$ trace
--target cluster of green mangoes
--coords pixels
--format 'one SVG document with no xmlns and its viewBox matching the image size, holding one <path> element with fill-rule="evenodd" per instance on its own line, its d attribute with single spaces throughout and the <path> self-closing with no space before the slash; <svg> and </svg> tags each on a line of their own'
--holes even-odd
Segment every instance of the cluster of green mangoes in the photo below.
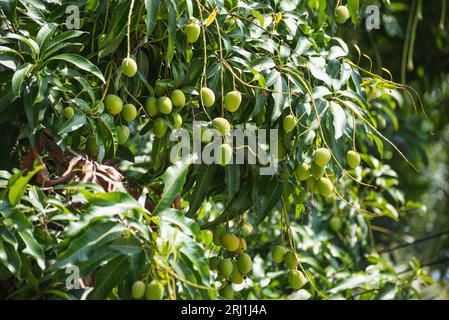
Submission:
<svg viewBox="0 0 449 320">
<path fill-rule="evenodd" d="M 308 188 L 312 193 L 316 194 L 318 193 L 326 197 L 332 193 L 334 188 L 332 181 L 328 178 L 323 176 L 327 165 L 331 159 L 331 152 L 326 148 L 319 148 L 313 153 L 311 164 L 304 162 L 297 167 L 295 171 L 297 177 L 299 181 L 307 181 Z M 353 169 L 359 166 L 361 161 L 360 155 L 355 151 L 347 151 L 346 158 L 348 166 Z"/>
<path fill-rule="evenodd" d="M 287 277 L 289 285 L 296 290 L 300 289 L 306 282 L 304 275 L 301 271 L 297 270 L 298 261 L 296 256 L 294 252 L 285 248 L 284 246 L 278 245 L 272 250 L 272 258 L 274 262 L 279 264 L 283 262 L 285 266 L 289 269 Z"/>
<path fill-rule="evenodd" d="M 236 90 L 234 90 L 225 94 L 224 102 L 227 110 L 232 113 L 238 110 L 242 101 L 242 96 L 240 92 Z M 232 158 L 233 149 L 229 144 L 224 143 L 217 148 L 215 156 L 217 163 L 223 166 L 229 164 Z M 200 27 L 197 21 L 191 21 L 185 28 L 184 30 L 186 37 L 188 43 L 194 43 L 198 40 L 200 33 Z M 204 87 L 200 89 L 200 101 L 203 106 L 210 109 L 215 103 L 215 93 L 209 87 Z M 225 118 L 220 117 L 213 119 L 212 126 L 224 137 L 229 134 L 230 128 L 229 122 Z M 201 140 L 206 143 L 211 142 L 212 136 L 207 127 L 202 129 Z"/>
<path fill-rule="evenodd" d="M 150 97 L 145 100 L 145 111 L 149 117 L 154 118 L 153 131 L 156 137 L 161 138 L 165 136 L 167 132 L 168 127 L 169 115 L 171 118 L 171 122 L 174 128 L 178 129 L 182 127 L 183 121 L 180 111 L 186 105 L 186 98 L 184 93 L 180 89 L 176 89 L 171 92 L 170 97 L 166 96 L 163 88 L 157 86 L 155 91 L 156 97 Z"/>
<path fill-rule="evenodd" d="M 153 131 L 156 137 L 161 138 L 165 136 L 168 128 L 166 116 L 171 115 L 172 119 L 172 124 L 175 129 L 179 129 L 183 125 L 183 120 L 180 111 L 186 103 L 186 98 L 183 92 L 178 89 L 172 91 L 170 97 L 163 95 L 163 91 L 158 90 L 156 85 L 156 97 L 148 97 L 145 103 L 145 110 L 149 117 L 155 118 L 153 127 Z M 216 163 L 224 166 L 230 163 L 232 159 L 233 149 L 225 140 L 215 151 Z M 231 128 L 229 121 L 222 117 L 217 117 L 212 120 L 211 125 L 222 137 L 228 136 Z M 241 94 L 237 91 L 231 91 L 225 97 L 225 104 L 227 109 L 233 112 L 239 108 L 241 101 Z M 200 98 L 203 105 L 208 108 L 212 107 L 215 102 L 215 95 L 213 91 L 207 87 L 203 87 L 200 91 Z M 201 128 L 201 141 L 208 144 L 212 139 L 212 134 L 210 130 L 206 125 Z"/>
<path fill-rule="evenodd" d="M 215 151 L 215 155 L 216 163 L 224 166 L 230 163 L 232 159 L 232 155 L 233 151 L 232 147 L 225 141 Z M 242 100 L 242 96 L 240 92 L 236 90 L 227 93 L 224 98 L 224 103 L 227 110 L 232 113 L 237 111 L 241 104 Z M 218 117 L 212 120 L 212 127 L 218 131 L 221 136 L 226 137 L 230 132 L 231 127 L 229 121 L 222 117 Z M 215 95 L 213 91 L 207 87 L 203 87 L 200 91 L 200 96 L 201 102 L 203 106 L 209 108 L 213 106 L 215 102 Z"/>
<path fill-rule="evenodd" d="M 147 284 L 140 280 L 134 282 L 131 289 L 131 294 L 134 299 L 140 299 L 144 297 L 148 300 L 162 300 L 164 296 L 164 287 L 161 282 L 157 280 L 153 280 Z"/>
<path fill-rule="evenodd" d="M 239 231 L 240 236 L 234 233 L 226 231 L 226 229 L 222 227 L 218 227 L 214 230 L 213 237 L 214 244 L 218 246 L 222 246 L 221 255 L 212 257 L 209 260 L 210 269 L 217 271 L 217 279 L 225 281 L 219 289 L 219 294 L 226 299 L 234 299 L 234 291 L 232 287 L 232 283 L 237 284 L 243 283 L 245 277 L 252 269 L 252 258 L 246 253 L 247 247 L 245 237 L 249 236 L 252 232 L 253 228 L 251 224 L 245 222 L 240 226 Z"/>
<path fill-rule="evenodd" d="M 105 97 L 104 106 L 109 113 L 114 116 L 120 115 L 122 120 L 125 122 L 130 122 L 135 120 L 138 114 L 138 111 L 135 105 L 130 103 L 124 104 L 123 100 L 118 96 L 114 94 L 109 94 Z M 124 75 L 128 77 L 134 77 L 136 74 L 138 69 L 137 64 L 134 59 L 128 57 L 122 60 L 121 70 Z M 116 127 L 118 144 L 123 144 L 128 141 L 130 133 L 129 127 L 123 124 Z M 86 140 L 85 148 L 87 153 L 92 156 L 96 156 L 98 149 L 97 142 L 95 136 L 89 136 Z M 73 107 L 69 106 L 64 109 L 64 115 L 67 120 L 71 119 L 75 113 Z"/>
<path fill-rule="evenodd" d="M 328 178 L 323 176 L 325 172 L 326 167 L 331 158 L 331 154 L 329 150 L 325 148 L 319 148 L 313 153 L 311 164 L 304 162 L 297 167 L 295 171 L 297 177 L 299 181 L 307 181 L 307 186 L 310 191 L 315 194 L 319 193 L 320 194 L 326 197 L 330 195 L 334 188 L 332 181 Z"/>
<path fill-rule="evenodd" d="M 146 99 L 144 105 L 144 111 L 148 117 L 152 119 L 153 123 L 152 131 L 157 138 L 163 138 L 167 133 L 169 122 L 176 129 L 182 128 L 183 120 L 181 110 L 186 104 L 186 97 L 183 91 L 179 89 L 175 89 L 169 95 L 164 87 L 160 86 L 156 81 L 154 95 Z M 139 112 L 135 105 L 131 103 L 125 103 L 118 95 L 110 93 L 106 95 L 104 102 L 104 106 L 107 112 L 113 116 L 121 117 L 120 125 L 116 127 L 118 144 L 124 144 L 128 141 L 130 134 L 130 129 L 126 123 L 134 121 L 137 117 Z M 242 100 L 242 96 L 239 91 L 234 90 L 225 94 L 224 101 L 226 109 L 230 112 L 236 112 L 240 107 Z M 184 31 L 187 42 L 193 44 L 199 39 L 201 29 L 197 20 L 192 20 L 185 26 Z M 222 165 L 226 165 L 231 161 L 233 150 L 229 144 L 223 143 L 215 152 L 216 162 Z M 121 73 L 130 78 L 135 76 L 139 70 L 135 59 L 128 57 L 122 60 L 121 69 Z M 199 93 L 199 99 L 201 104 L 207 108 L 211 108 L 215 103 L 215 94 L 210 88 L 202 87 Z M 228 136 L 230 129 L 230 124 L 225 118 L 219 117 L 212 120 L 212 126 L 223 136 Z M 94 135 L 86 138 L 85 148 L 87 153 L 92 156 L 96 155 L 98 150 L 97 141 Z M 212 139 L 212 135 L 210 131 L 207 127 L 202 127 L 201 141 L 208 144 Z M 71 119 L 74 115 L 74 110 L 71 106 L 64 108 L 64 114 L 67 119 Z"/>
</svg>

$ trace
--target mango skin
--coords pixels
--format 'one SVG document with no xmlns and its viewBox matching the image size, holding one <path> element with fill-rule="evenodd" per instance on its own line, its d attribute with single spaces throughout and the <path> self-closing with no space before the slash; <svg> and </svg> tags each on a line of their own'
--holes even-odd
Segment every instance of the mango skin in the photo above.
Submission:
<svg viewBox="0 0 449 320">
<path fill-rule="evenodd" d="M 327 165 L 331 158 L 331 154 L 329 150 L 326 148 L 318 148 L 314 153 L 314 161 L 318 166 L 323 167 Z"/>
<path fill-rule="evenodd" d="M 64 115 L 66 119 L 70 119 L 73 118 L 74 114 L 74 109 L 71 107 L 66 107 L 64 110 Z"/>
<path fill-rule="evenodd" d="M 181 90 L 177 89 L 172 92 L 170 97 L 174 106 L 178 108 L 182 108 L 185 104 L 186 102 L 186 98 L 184 94 Z"/>
<path fill-rule="evenodd" d="M 124 58 L 122 62 L 122 66 L 123 74 L 124 74 L 128 77 L 134 77 L 137 72 L 138 66 L 137 68 L 137 64 L 135 60 L 131 58 Z"/>
<path fill-rule="evenodd" d="M 192 22 L 186 26 L 184 30 L 186 37 L 188 43 L 194 43 L 198 40 L 200 33 L 200 26 L 196 23 Z"/>
<path fill-rule="evenodd" d="M 337 7 L 334 13 L 335 15 L 335 19 L 339 24 L 343 24 L 349 19 L 350 15 L 348 8 L 345 6 L 340 6 L 338 7 Z"/>
<path fill-rule="evenodd" d="M 154 117 L 158 115 L 159 111 L 157 107 L 157 98 L 153 97 L 150 97 L 146 99 L 145 104 L 145 109 L 147 113 L 150 117 Z"/>
<path fill-rule="evenodd" d="M 360 165 L 361 159 L 360 154 L 355 151 L 351 151 L 348 151 L 346 155 L 347 164 L 348 164 L 350 168 L 354 169 Z"/>
<path fill-rule="evenodd" d="M 145 294 L 145 283 L 142 281 L 135 281 L 133 284 L 131 292 L 132 292 L 132 296 L 134 299 L 138 299 L 142 298 Z"/>
<path fill-rule="evenodd" d="M 304 276 L 302 272 L 297 270 L 290 270 L 288 274 L 288 282 L 289 284 L 293 289 L 297 290 L 304 286 L 304 285 L 306 281 Z"/>
<path fill-rule="evenodd" d="M 163 114 L 167 115 L 171 113 L 173 109 L 173 105 L 171 99 L 166 96 L 162 96 L 158 99 L 157 103 L 158 111 Z"/>
<path fill-rule="evenodd" d="M 225 99 L 224 98 L 226 108 L 229 112 L 233 112 L 237 111 L 241 103 L 242 99 L 242 97 L 239 91 L 234 90 L 226 94 Z"/>
<path fill-rule="evenodd" d="M 164 287 L 159 281 L 155 280 L 152 280 L 147 286 L 145 295 L 147 300 L 163 300 L 164 290 L 165 292 Z"/>
<path fill-rule="evenodd" d="M 285 254 L 287 250 L 282 246 L 278 245 L 273 249 L 272 253 L 272 257 L 274 262 L 277 263 L 281 263 L 284 259 Z"/>
<path fill-rule="evenodd" d="M 116 95 L 112 94 L 108 94 L 105 99 L 104 104 L 105 102 L 105 106 L 109 113 L 113 115 L 117 115 L 121 113 L 123 106 L 123 102 L 121 98 Z"/>
<path fill-rule="evenodd" d="M 210 89 L 206 87 L 202 87 L 204 88 L 201 88 L 200 93 L 201 100 L 204 106 L 207 107 L 212 107 L 215 102 L 215 96 L 214 92 Z"/>
<path fill-rule="evenodd" d="M 283 128 L 286 133 L 288 133 L 292 131 L 295 127 L 297 123 L 297 120 L 295 116 L 291 115 L 288 115 L 284 118 L 283 123 Z"/>
</svg>

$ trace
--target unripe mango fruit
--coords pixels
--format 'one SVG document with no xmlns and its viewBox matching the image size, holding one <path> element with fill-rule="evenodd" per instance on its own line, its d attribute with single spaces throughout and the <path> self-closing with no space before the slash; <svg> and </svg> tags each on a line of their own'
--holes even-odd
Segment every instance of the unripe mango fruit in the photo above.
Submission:
<svg viewBox="0 0 449 320">
<path fill-rule="evenodd" d="M 146 299 L 149 300 L 161 300 L 163 299 L 164 291 L 164 287 L 159 281 L 155 280 L 153 280 L 147 285 L 146 292 Z"/>
<path fill-rule="evenodd" d="M 158 111 L 163 114 L 167 115 L 171 113 L 172 112 L 173 106 L 171 99 L 166 96 L 163 96 L 159 98 L 157 102 Z"/>
<path fill-rule="evenodd" d="M 219 294 L 226 299 L 231 300 L 234 298 L 234 292 L 232 287 L 230 284 L 226 283 L 219 289 Z"/>
<path fill-rule="evenodd" d="M 186 26 L 184 31 L 186 35 L 187 41 L 189 43 L 193 43 L 197 41 L 199 37 L 200 33 L 200 26 L 196 23 L 192 22 Z"/>
<path fill-rule="evenodd" d="M 326 197 L 327 196 L 331 194 L 333 190 L 333 185 L 330 179 L 323 177 L 317 181 L 317 187 L 320 194 Z"/>
<path fill-rule="evenodd" d="M 212 126 L 218 130 L 222 136 L 225 136 L 229 134 L 230 130 L 230 126 L 229 122 L 225 119 L 221 117 L 216 117 L 212 122 Z"/>
<path fill-rule="evenodd" d="M 155 91 L 154 89 L 155 95 L 156 97 L 160 97 L 164 95 L 166 91 L 166 89 L 163 85 L 163 82 L 161 81 L 156 81 L 155 86 Z"/>
<path fill-rule="evenodd" d="M 295 254 L 291 251 L 287 251 L 284 257 L 284 262 L 287 267 L 291 269 L 293 269 L 295 268 L 297 264 L 297 260 Z"/>
<path fill-rule="evenodd" d="M 71 119 L 74 115 L 74 110 L 73 108 L 69 106 L 64 109 L 64 115 L 66 119 Z"/>
<path fill-rule="evenodd" d="M 155 135 L 157 138 L 161 138 L 164 137 L 167 131 L 167 124 L 166 124 L 164 119 L 162 118 L 157 118 L 153 126 L 153 131 Z"/>
<path fill-rule="evenodd" d="M 245 239 L 243 238 L 239 238 L 239 248 L 233 253 L 238 254 L 244 254 L 242 253 L 246 252 L 247 248 L 247 244 Z"/>
<path fill-rule="evenodd" d="M 304 163 L 302 163 L 296 168 L 295 172 L 297 177 L 299 181 L 303 181 L 307 180 L 310 174 L 310 167 L 308 164 Z"/>
<path fill-rule="evenodd" d="M 283 123 L 283 127 L 285 132 L 288 133 L 292 131 L 295 127 L 297 123 L 297 120 L 295 116 L 291 115 L 288 115 L 284 118 Z"/>
<path fill-rule="evenodd" d="M 226 233 L 228 234 L 224 234 L 221 239 L 222 244 L 225 249 L 231 252 L 238 250 L 240 243 L 240 239 L 235 235 L 231 233 Z"/>
<path fill-rule="evenodd" d="M 212 141 L 212 132 L 208 129 L 210 128 L 205 127 L 201 127 L 201 142 L 204 143 L 208 143 Z"/>
<path fill-rule="evenodd" d="M 145 293 L 145 283 L 141 281 L 135 281 L 132 286 L 131 292 L 134 299 L 139 299 L 143 297 Z"/>
<path fill-rule="evenodd" d="M 121 113 L 123 106 L 123 102 L 121 98 L 116 95 L 112 94 L 108 94 L 105 99 L 105 106 L 109 113 L 113 115 L 116 115 Z"/>
<path fill-rule="evenodd" d="M 219 270 L 220 265 L 221 263 L 221 259 L 219 257 L 215 256 L 209 259 L 209 266 L 211 270 Z"/>
<path fill-rule="evenodd" d="M 352 151 L 348 151 L 346 155 L 346 159 L 349 166 L 353 169 L 359 166 L 361 161 L 361 158 L 358 152 L 350 150 Z"/>
<path fill-rule="evenodd" d="M 350 15 L 348 8 L 345 6 L 338 6 L 334 12 L 337 23 L 342 24 L 343 24 L 349 19 Z"/>
<path fill-rule="evenodd" d="M 326 148 L 318 148 L 314 153 L 313 158 L 314 156 L 314 161 L 318 166 L 323 167 L 327 165 L 331 158 L 331 154 L 329 150 Z"/>
<path fill-rule="evenodd" d="M 134 59 L 130 58 L 124 58 L 122 62 L 122 69 L 124 74 L 128 77 L 133 77 L 137 72 L 137 65 Z"/>
<path fill-rule="evenodd" d="M 136 107 L 132 104 L 128 104 L 124 105 L 122 110 L 121 113 L 122 116 L 125 121 L 130 122 L 134 120 L 137 116 L 137 111 Z"/>
<path fill-rule="evenodd" d="M 183 122 L 182 117 L 178 112 L 174 112 L 172 115 L 173 120 L 173 124 L 174 128 L 178 129 L 181 128 Z"/>
<path fill-rule="evenodd" d="M 241 232 L 243 236 L 247 237 L 251 234 L 253 230 L 253 226 L 250 224 L 246 222 L 244 222 L 241 227 Z"/>
<path fill-rule="evenodd" d="M 284 259 L 285 253 L 286 255 L 286 251 L 285 247 L 278 245 L 273 249 L 272 253 L 272 257 L 274 262 L 277 263 L 281 263 Z"/>
<path fill-rule="evenodd" d="M 151 117 L 155 117 L 158 113 L 157 100 L 158 99 L 154 97 L 150 97 L 146 99 L 145 104 L 145 109 L 148 114 Z"/>
<path fill-rule="evenodd" d="M 128 141 L 130 133 L 130 131 L 128 127 L 124 125 L 120 125 L 122 126 L 118 126 L 116 130 L 117 130 L 117 136 L 119 145 L 120 144 L 124 144 Z"/>
<path fill-rule="evenodd" d="M 288 274 L 288 282 L 291 287 L 296 290 L 300 289 L 305 283 L 305 278 L 302 272 L 297 270 L 290 270 Z"/>
<path fill-rule="evenodd" d="M 232 275 L 231 273 L 230 280 L 233 282 L 231 283 L 239 284 L 243 283 L 244 279 L 242 275 L 239 271 L 239 268 L 237 263 L 235 261 L 233 264 L 233 268 Z"/>
<path fill-rule="evenodd" d="M 245 274 L 249 273 L 252 269 L 252 260 L 250 256 L 246 253 L 242 253 L 244 254 L 239 255 L 237 259 L 237 262 L 240 273 Z"/>
<path fill-rule="evenodd" d="M 312 177 L 310 177 L 307 181 L 307 187 L 311 193 L 315 194 L 319 192 L 316 185 L 316 180 Z"/>
<path fill-rule="evenodd" d="M 232 160 L 233 155 L 233 151 L 232 147 L 228 144 L 227 145 L 226 143 L 219 146 L 215 149 L 215 159 L 216 163 L 222 166 L 225 166 L 229 164 Z"/>
<path fill-rule="evenodd" d="M 98 151 L 98 147 L 96 139 L 94 136 L 91 136 L 87 138 L 86 143 L 86 150 L 87 154 L 91 157 L 95 157 L 97 155 Z"/>
<path fill-rule="evenodd" d="M 242 97 L 239 91 L 234 90 L 226 94 L 225 99 L 224 98 L 226 109 L 230 112 L 235 112 L 239 107 L 241 103 L 242 99 Z"/>
<path fill-rule="evenodd" d="M 222 245 L 221 237 L 225 234 L 225 229 L 222 227 L 217 227 L 214 231 L 213 236 L 213 240 L 214 244 L 218 246 Z"/>
<path fill-rule="evenodd" d="M 171 99 L 174 106 L 178 108 L 182 108 L 185 104 L 186 103 L 186 99 L 184 94 L 181 90 L 177 89 L 178 90 L 174 90 L 171 94 Z"/>
<path fill-rule="evenodd" d="M 202 87 L 200 91 L 201 100 L 204 106 L 206 107 L 210 107 L 214 104 L 215 100 L 215 96 L 214 92 L 210 89 L 206 87 Z"/>
<path fill-rule="evenodd" d="M 322 167 L 318 165 L 314 162 L 313 162 L 310 169 L 310 173 L 312 176 L 312 177 L 316 179 L 320 179 L 323 175 L 325 171 L 325 167 Z"/>
<path fill-rule="evenodd" d="M 335 216 L 331 218 L 330 223 L 330 229 L 335 232 L 339 232 L 342 228 L 342 223 L 341 219 L 337 216 Z"/>
<path fill-rule="evenodd" d="M 233 263 L 231 259 L 229 258 L 222 260 L 219 267 L 220 272 L 224 277 L 228 277 L 232 274 L 233 268 Z"/>
</svg>

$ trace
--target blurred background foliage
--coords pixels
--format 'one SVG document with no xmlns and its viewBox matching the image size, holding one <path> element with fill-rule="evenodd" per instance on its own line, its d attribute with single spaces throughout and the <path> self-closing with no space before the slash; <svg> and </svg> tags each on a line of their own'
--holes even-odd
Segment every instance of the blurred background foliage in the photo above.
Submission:
<svg viewBox="0 0 449 320">
<path fill-rule="evenodd" d="M 384 160 L 398 173 L 399 187 L 404 193 L 406 198 L 422 202 L 426 206 L 409 211 L 397 222 L 387 219 L 379 219 L 375 222 L 383 232 L 375 232 L 376 244 L 393 250 L 386 252 L 393 261 L 400 262 L 408 261 L 411 257 L 417 257 L 423 265 L 430 265 L 430 275 L 438 282 L 425 291 L 423 298 L 448 298 L 449 268 L 449 209 L 448 186 L 449 150 L 448 146 L 449 130 L 449 28 L 447 13 L 447 1 L 433 0 L 429 1 L 415 0 L 391 0 L 390 4 L 377 1 L 364 2 L 365 7 L 372 4 L 381 5 L 381 29 L 369 31 L 349 25 L 340 31 L 342 38 L 359 46 L 372 61 L 362 56 L 361 63 L 366 68 L 372 68 L 373 72 L 389 77 L 382 69 L 382 66 L 390 71 L 394 79 L 410 85 L 420 94 L 428 120 L 424 118 L 422 110 L 415 111 L 413 103 L 406 94 L 402 94 L 401 102 L 395 107 L 401 110 L 395 114 L 395 118 L 385 124 L 384 132 L 407 156 L 417 167 L 419 171 L 413 171 L 396 155 L 390 152 L 384 152 Z"/>
</svg>

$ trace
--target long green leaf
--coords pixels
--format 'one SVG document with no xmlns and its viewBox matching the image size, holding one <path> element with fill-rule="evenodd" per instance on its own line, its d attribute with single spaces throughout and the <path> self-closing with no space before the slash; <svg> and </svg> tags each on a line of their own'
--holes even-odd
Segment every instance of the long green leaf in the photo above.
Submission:
<svg viewBox="0 0 449 320">
<path fill-rule="evenodd" d="M 62 54 L 51 57 L 46 61 L 49 62 L 47 61 L 58 60 L 62 60 L 70 63 L 73 64 L 79 68 L 90 73 L 94 75 L 98 78 L 104 83 L 106 82 L 101 72 L 98 68 L 98 67 L 91 63 L 90 61 L 83 57 L 79 55 L 73 54 Z"/>
<path fill-rule="evenodd" d="M 0 54 L 0 64 L 4 66 L 9 69 L 14 70 L 16 70 L 16 59 L 13 57 L 7 56 L 9 55 Z"/>
<path fill-rule="evenodd" d="M 55 269 L 69 265 L 75 265 L 81 262 L 87 261 L 95 251 L 118 238 L 123 234 L 125 227 L 115 222 L 100 223 L 92 225 L 84 232 L 71 240 L 66 250 L 59 254 L 55 264 L 50 268 Z"/>
<path fill-rule="evenodd" d="M 17 70 L 15 72 L 12 79 L 12 92 L 14 93 L 16 97 L 20 97 L 21 95 L 20 91 L 25 78 L 27 77 L 33 67 L 33 65 L 29 63 L 26 63 L 26 64 L 19 66 Z"/>
<path fill-rule="evenodd" d="M 258 196 L 255 202 L 256 204 L 256 220 L 255 225 L 260 224 L 271 211 L 277 203 L 282 195 L 285 185 L 281 182 L 274 178 L 270 182 L 266 184 L 267 188 L 264 188 L 263 192 Z"/>
<path fill-rule="evenodd" d="M 175 50 L 175 43 L 176 33 L 177 25 L 176 27 L 177 17 L 176 2 L 173 0 L 166 0 L 166 4 L 168 12 L 168 44 L 166 58 L 167 64 L 171 64 L 170 63 L 173 58 Z"/>
<path fill-rule="evenodd" d="M 145 5 L 147 13 L 146 18 L 147 32 L 147 36 L 150 36 L 152 33 L 156 24 L 158 15 L 159 8 L 161 4 L 161 0 L 145 0 Z"/>
<path fill-rule="evenodd" d="M 105 266 L 101 268 L 96 278 L 95 286 L 93 291 L 89 294 L 88 299 L 92 300 L 105 299 L 112 290 L 119 282 L 123 280 L 129 271 L 129 266 L 130 260 L 129 256 L 123 255 L 108 262 Z"/>
<path fill-rule="evenodd" d="M 17 250 L 14 247 L 14 246 L 7 242 L 5 242 L 0 239 L 0 264 L 2 264 L 15 276 L 20 279 L 21 260 Z"/>
<path fill-rule="evenodd" d="M 41 246 L 37 241 L 34 236 L 30 229 L 26 229 L 28 230 L 22 230 L 18 232 L 22 240 L 25 244 L 25 248 L 23 251 L 23 253 L 27 254 L 33 257 L 36 261 L 40 268 L 43 270 L 45 269 L 45 258 L 43 250 Z"/>
<path fill-rule="evenodd" d="M 73 117 L 65 122 L 61 127 L 58 133 L 60 135 L 72 132 L 82 127 L 86 124 L 86 117 L 84 114 L 76 113 Z"/>
<path fill-rule="evenodd" d="M 21 35 L 12 33 L 8 33 L 10 34 L 7 34 L 7 38 L 17 40 L 29 46 L 30 47 L 34 58 L 35 58 L 36 60 L 40 53 L 40 49 L 39 46 L 33 39 L 27 38 Z"/>
<path fill-rule="evenodd" d="M 101 122 L 106 128 L 111 136 L 113 143 L 113 153 L 115 157 L 115 155 L 117 151 L 118 145 L 118 137 L 116 127 L 113 119 L 109 114 L 105 113 L 103 113 L 100 117 L 99 119 Z"/>
<path fill-rule="evenodd" d="M 45 42 L 44 46 L 42 49 L 42 59 L 44 60 L 46 59 L 58 51 L 72 44 L 72 42 L 70 42 L 66 41 L 78 37 L 86 33 L 86 32 L 75 30 L 70 30 L 57 35 L 50 41 Z"/>
<path fill-rule="evenodd" d="M 194 217 L 195 214 L 201 206 L 210 190 L 210 186 L 213 181 L 217 167 L 213 164 L 211 165 L 202 165 L 195 184 L 195 188 L 192 193 L 189 203 L 189 210 L 187 214 L 188 217 Z"/>
<path fill-rule="evenodd" d="M 240 188 L 240 166 L 236 164 L 229 164 L 224 168 L 225 170 L 225 183 L 227 187 L 228 191 L 229 198 L 232 199 L 235 195 L 235 194 L 239 192 Z"/>
<path fill-rule="evenodd" d="M 168 168 L 162 177 L 164 184 L 164 190 L 158 203 L 154 211 L 154 214 L 158 214 L 164 209 L 168 208 L 173 202 L 176 197 L 181 191 L 185 181 L 189 166 L 195 161 L 196 156 L 188 155 L 188 156 L 176 162 L 175 164 Z"/>
<path fill-rule="evenodd" d="M 11 23 L 16 24 L 17 20 L 16 10 L 17 2 L 16 0 L 0 0 L 0 7 L 6 17 Z"/>
<path fill-rule="evenodd" d="M 145 212 L 138 202 L 127 193 L 122 192 L 94 193 L 89 192 L 86 190 L 79 190 L 89 202 L 90 206 L 83 213 L 82 218 L 77 221 L 73 222 L 65 228 L 64 233 L 66 236 L 73 237 L 77 235 L 94 221 L 99 219 L 112 218 L 116 215 L 126 216 L 125 213 L 129 211 L 136 211 L 145 216 Z"/>
<path fill-rule="evenodd" d="M 360 7 L 359 0 L 348 0 L 347 6 L 351 17 L 352 22 L 355 23 L 356 23 L 358 19 L 359 5 Z"/>
<path fill-rule="evenodd" d="M 41 28 L 38 33 L 36 37 L 36 42 L 42 50 L 46 43 L 52 36 L 55 33 L 57 26 L 55 23 L 45 23 Z"/>
<path fill-rule="evenodd" d="M 31 178 L 39 171 L 43 168 L 42 166 L 38 166 L 33 170 L 29 172 L 24 176 L 22 176 L 15 181 L 9 188 L 8 197 L 10 204 L 14 206 L 18 204 L 20 201 L 26 189 L 26 186 Z"/>
<path fill-rule="evenodd" d="M 201 238 L 200 228 L 194 220 L 187 218 L 184 214 L 177 210 L 172 208 L 167 208 L 159 214 L 162 221 L 170 223 L 179 227 L 185 234 L 189 235 L 193 235 L 198 238 Z"/>
<path fill-rule="evenodd" d="M 272 121 L 276 121 L 280 116 L 286 104 L 286 95 L 283 93 L 287 91 L 287 83 L 283 77 L 282 76 L 278 76 L 273 88 L 275 92 L 271 93 L 274 101 L 274 106 L 271 118 Z M 279 73 L 278 71 L 274 70 L 272 72 Z"/>
<path fill-rule="evenodd" d="M 241 215 L 253 205 L 253 202 L 251 198 L 252 190 L 250 183 L 242 184 L 241 192 L 239 192 L 225 209 L 220 216 L 219 216 L 214 220 L 201 226 L 202 229 L 207 229 L 212 228 L 220 224 L 231 220 Z"/>
</svg>

